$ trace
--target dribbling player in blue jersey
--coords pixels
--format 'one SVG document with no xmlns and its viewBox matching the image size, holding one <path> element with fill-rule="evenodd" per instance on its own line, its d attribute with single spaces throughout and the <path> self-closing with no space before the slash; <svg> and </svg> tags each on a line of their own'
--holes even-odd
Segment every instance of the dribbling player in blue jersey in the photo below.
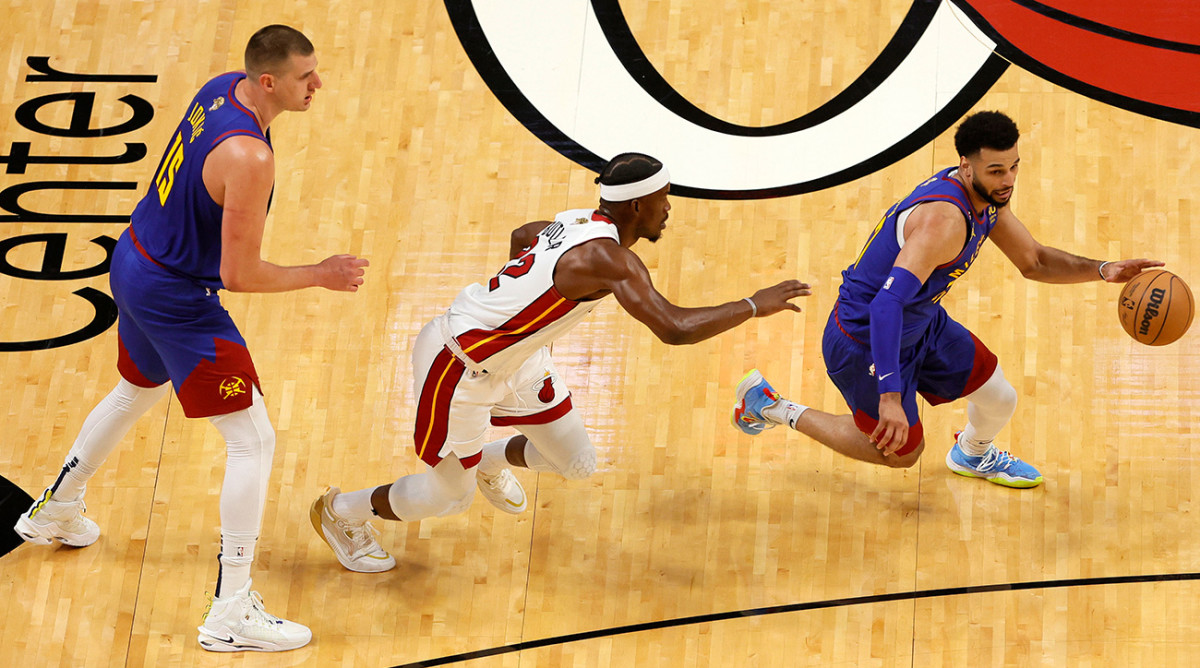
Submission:
<svg viewBox="0 0 1200 668">
<path fill-rule="evenodd" d="M 823 351 L 828 373 L 850 407 L 851 415 L 833 415 L 783 399 L 755 369 L 738 384 L 733 423 L 751 436 L 783 423 L 850 458 L 891 467 L 911 467 L 926 446 L 916 400 L 917 393 L 934 405 L 960 398 L 968 399 L 968 421 L 945 458 L 949 468 L 960 475 L 982 478 L 1007 487 L 1027 488 L 1039 485 L 1044 477 L 1032 466 L 996 447 L 993 440 L 1015 411 L 1017 393 L 1004 376 L 993 353 L 967 329 L 950 318 L 939 301 L 970 266 L 989 237 L 1026 278 L 1049 283 L 1073 283 L 1100 280 L 1123 284 L 1145 269 L 1164 264 L 1147 258 L 1105 262 L 1085 258 L 1039 244 L 1009 207 L 1019 165 L 1018 129 L 1011 119 L 999 112 L 978 112 L 965 119 L 954 134 L 960 165 L 937 172 L 887 212 L 855 261 L 843 273 L 843 282 L 823 336 Z"/>
<path fill-rule="evenodd" d="M 263 403 L 258 375 L 239 331 L 220 302 L 217 291 L 276 292 L 312 287 L 354 292 L 362 283 L 366 260 L 338 254 L 312 266 L 279 266 L 261 259 L 261 243 L 274 183 L 274 162 L 268 126 L 283 111 L 306 111 L 321 84 L 313 45 L 303 34 L 286 26 L 272 24 L 254 33 L 245 50 L 245 72 L 229 72 L 210 80 L 190 102 L 145 195 L 136 208 L 113 253 L 109 283 L 119 311 L 119 385 L 90 412 L 57 478 L 15 525 L 16 531 L 30 543 L 87 546 L 99 539 L 99 526 L 83 516 L 85 485 L 138 418 L 167 394 L 171 383 L 187 417 L 209 419 L 227 441 L 227 464 L 220 497 L 221 545 L 216 592 L 199 630 L 199 644 L 210 651 L 278 651 L 301 647 L 312 638 L 308 627 L 269 615 L 250 586 L 250 569 L 261 524 L 276 438 Z"/>
</svg>

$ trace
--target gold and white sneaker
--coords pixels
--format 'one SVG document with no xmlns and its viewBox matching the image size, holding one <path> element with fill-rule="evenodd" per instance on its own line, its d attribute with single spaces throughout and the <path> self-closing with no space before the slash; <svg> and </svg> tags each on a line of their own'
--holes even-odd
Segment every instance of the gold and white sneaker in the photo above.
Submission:
<svg viewBox="0 0 1200 668">
<path fill-rule="evenodd" d="M 519 514 L 527 508 L 527 500 L 525 492 L 521 484 L 509 469 L 505 468 L 493 476 L 488 476 L 477 470 L 477 484 L 480 491 L 491 504 L 501 511 L 512 514 Z"/>
<path fill-rule="evenodd" d="M 396 566 L 396 560 L 381 547 L 377 541 L 378 531 L 368 522 L 353 522 L 342 518 L 333 511 L 333 500 L 341 491 L 337 488 L 328 488 L 324 494 L 316 499 L 310 509 L 310 520 L 317 533 L 330 547 L 341 564 L 347 569 L 357 572 L 384 572 Z"/>
</svg>

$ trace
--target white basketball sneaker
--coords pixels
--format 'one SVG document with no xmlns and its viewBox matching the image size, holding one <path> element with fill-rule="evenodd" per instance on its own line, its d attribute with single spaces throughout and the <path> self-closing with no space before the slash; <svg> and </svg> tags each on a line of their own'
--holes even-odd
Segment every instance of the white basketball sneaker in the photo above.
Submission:
<svg viewBox="0 0 1200 668">
<path fill-rule="evenodd" d="M 333 511 L 333 500 L 341 491 L 337 488 L 328 488 L 325 494 L 316 499 L 310 509 L 310 520 L 317 533 L 330 547 L 341 564 L 347 569 L 357 572 L 384 572 L 396 566 L 396 560 L 381 547 L 377 541 L 378 531 L 368 522 L 353 522 L 342 518 Z"/>
<path fill-rule="evenodd" d="M 82 492 L 77 500 L 69 501 L 58 501 L 53 498 L 51 491 L 48 487 L 29 509 L 21 515 L 13 528 L 26 541 L 34 544 L 49 545 L 55 540 L 72 547 L 83 547 L 95 543 L 100 534 L 100 529 L 95 522 L 83 516 L 86 509 Z"/>
<path fill-rule="evenodd" d="M 310 643 L 312 636 L 310 629 L 300 624 L 278 618 L 266 612 L 260 594 L 250 591 L 250 580 L 232 596 L 211 599 L 202 624 L 198 629 L 199 633 L 198 640 L 202 648 L 216 652 L 259 651 L 284 651 L 298 648 Z"/>
<path fill-rule="evenodd" d="M 526 494 L 521 484 L 509 469 L 505 468 L 493 476 L 489 476 L 477 470 L 477 484 L 480 491 L 491 504 L 501 511 L 512 514 L 518 514 L 524 511 L 527 506 Z"/>
</svg>

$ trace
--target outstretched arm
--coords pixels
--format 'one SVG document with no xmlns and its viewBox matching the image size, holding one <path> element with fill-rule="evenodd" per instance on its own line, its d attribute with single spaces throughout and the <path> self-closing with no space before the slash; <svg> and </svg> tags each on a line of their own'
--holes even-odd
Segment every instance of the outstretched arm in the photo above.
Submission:
<svg viewBox="0 0 1200 668">
<path fill-rule="evenodd" d="M 561 294 L 570 299 L 593 298 L 611 292 L 630 315 L 644 324 L 663 342 L 672 345 L 690 344 L 705 340 L 730 329 L 756 316 L 763 317 L 785 310 L 800 311 L 790 300 L 810 294 L 809 285 L 791 279 L 758 291 L 750 299 L 753 303 L 744 299 L 715 306 L 694 308 L 682 307 L 673 304 L 655 289 L 644 263 L 631 251 L 610 240 L 604 239 L 586 243 L 566 253 L 557 264 L 555 284 Z"/>
<path fill-rule="evenodd" d="M 1041 282 L 1063 284 L 1102 280 L 1115 283 L 1125 283 L 1145 269 L 1154 267 L 1163 266 L 1164 262 L 1142 258 L 1108 262 L 1104 262 L 1075 255 L 1059 249 L 1046 246 L 1036 241 L 1021 221 L 1007 207 L 1000 210 L 997 223 L 991 233 L 991 239 L 1020 271 L 1024 277 Z"/>
<path fill-rule="evenodd" d="M 248 137 L 232 137 L 221 144 L 206 158 L 202 177 L 211 196 L 222 208 L 222 246 L 220 274 L 226 289 L 236 292 L 280 292 L 309 287 L 320 287 L 341 291 L 356 291 L 363 281 L 364 268 L 369 261 L 349 255 L 334 255 L 315 265 L 280 266 L 261 259 L 261 248 L 268 203 L 274 180 L 273 154 L 262 141 Z"/>
</svg>

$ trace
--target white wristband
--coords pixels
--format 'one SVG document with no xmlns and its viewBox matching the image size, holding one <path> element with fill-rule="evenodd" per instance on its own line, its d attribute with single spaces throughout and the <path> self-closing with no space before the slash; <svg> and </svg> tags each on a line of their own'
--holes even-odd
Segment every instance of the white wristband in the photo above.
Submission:
<svg viewBox="0 0 1200 668">
<path fill-rule="evenodd" d="M 751 298 L 748 297 L 743 300 L 749 303 L 752 309 L 752 314 L 751 318 L 757 317 L 757 307 L 755 303 Z"/>
<path fill-rule="evenodd" d="M 1103 267 L 1112 262 L 1108 261 L 1105 261 L 1101 263 L 1098 269 L 1101 279 L 1106 281 L 1107 280 L 1103 273 Z"/>
</svg>

